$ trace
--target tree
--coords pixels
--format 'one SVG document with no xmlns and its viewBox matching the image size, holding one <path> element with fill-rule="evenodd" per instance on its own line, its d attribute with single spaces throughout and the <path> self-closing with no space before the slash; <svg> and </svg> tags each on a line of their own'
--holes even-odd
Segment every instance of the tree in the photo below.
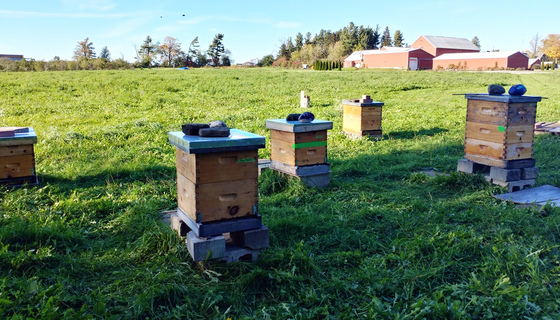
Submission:
<svg viewBox="0 0 560 320">
<path fill-rule="evenodd" d="M 197 65 L 202 67 L 207 65 L 208 61 L 207 57 L 205 52 L 198 50 L 195 56 L 196 56 L 195 61 L 194 61 Z"/>
<path fill-rule="evenodd" d="M 158 47 L 158 51 L 162 59 L 164 64 L 171 65 L 173 61 L 177 59 L 183 53 L 181 49 L 181 44 L 174 38 L 170 36 L 166 36 L 164 40 L 163 44 Z"/>
<path fill-rule="evenodd" d="M 191 41 L 186 57 L 186 62 L 188 66 L 189 64 L 189 58 L 191 62 L 192 60 L 193 62 L 193 56 L 194 58 L 197 54 L 197 49 L 199 46 L 198 36 Z"/>
<path fill-rule="evenodd" d="M 541 36 L 537 33 L 532 37 L 529 43 L 530 47 L 528 51 L 527 51 L 529 58 L 537 58 L 541 52 L 541 49 L 539 45 L 540 37 Z"/>
<path fill-rule="evenodd" d="M 295 51 L 298 51 L 302 49 L 303 45 L 303 35 L 300 33 L 299 32 L 296 36 L 295 45 Z"/>
<path fill-rule="evenodd" d="M 279 49 L 277 57 L 278 59 L 280 58 L 284 58 L 288 59 L 291 57 L 291 53 L 288 48 L 288 46 L 286 42 L 282 42 Z"/>
<path fill-rule="evenodd" d="M 89 37 L 87 37 L 82 41 L 78 42 L 78 43 L 75 48 L 74 53 L 74 59 L 77 60 L 82 57 L 87 58 L 95 58 L 95 54 L 94 50 L 93 43 L 89 41 Z"/>
<path fill-rule="evenodd" d="M 274 61 L 274 56 L 271 54 L 263 57 L 257 64 L 257 66 L 262 67 L 271 66 Z"/>
<path fill-rule="evenodd" d="M 211 59 L 214 66 L 219 66 L 220 56 L 224 53 L 225 49 L 223 43 L 222 43 L 224 35 L 222 34 L 217 34 L 210 45 L 208 49 L 207 54 Z"/>
<path fill-rule="evenodd" d="M 311 44 L 312 42 L 311 37 L 311 33 L 309 32 L 307 32 L 305 38 L 305 43 L 303 44 Z"/>
<path fill-rule="evenodd" d="M 472 43 L 480 49 L 481 47 L 479 38 L 476 36 L 471 40 L 472 42 Z"/>
<path fill-rule="evenodd" d="M 107 47 L 108 46 L 106 46 L 102 48 L 99 58 L 104 59 L 108 61 L 110 61 L 110 53 Z"/>
<path fill-rule="evenodd" d="M 553 65 L 554 63 L 554 65 L 558 62 L 558 58 L 560 58 L 560 34 L 548 34 L 546 38 L 542 40 L 541 39 L 543 53 L 547 56 L 554 59 Z"/>
<path fill-rule="evenodd" d="M 358 43 L 358 29 L 351 21 L 348 26 L 343 28 L 340 33 L 340 40 L 343 46 L 345 55 L 350 54 L 354 50 L 363 50 L 366 48 L 362 46 L 357 47 Z"/>
<path fill-rule="evenodd" d="M 221 65 L 226 66 L 231 66 L 232 61 L 231 60 L 230 58 L 231 54 L 230 50 L 225 50 L 225 51 L 222 55 L 220 59 L 221 63 Z"/>
<path fill-rule="evenodd" d="M 402 32 L 401 34 L 400 30 L 396 30 L 393 37 L 394 47 L 402 47 L 403 45 L 404 38 Z"/>
<path fill-rule="evenodd" d="M 139 62 L 142 66 L 149 67 L 151 66 L 154 59 L 158 51 L 159 43 L 153 43 L 153 42 L 150 36 L 148 35 L 144 42 L 140 47 L 137 54 L 138 64 Z"/>
<path fill-rule="evenodd" d="M 388 26 L 387 26 L 381 38 L 381 44 L 382 48 L 384 46 L 390 47 L 392 45 L 392 41 L 390 33 Z"/>
</svg>

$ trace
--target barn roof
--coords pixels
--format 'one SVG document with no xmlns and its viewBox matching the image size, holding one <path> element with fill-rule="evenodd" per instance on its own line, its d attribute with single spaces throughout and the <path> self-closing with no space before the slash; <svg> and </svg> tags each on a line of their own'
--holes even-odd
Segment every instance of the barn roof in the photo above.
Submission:
<svg viewBox="0 0 560 320">
<path fill-rule="evenodd" d="M 436 48 L 447 49 L 475 50 L 479 51 L 480 49 L 470 41 L 464 38 L 459 38 L 439 36 L 428 36 L 424 35 L 423 37 Z"/>
<path fill-rule="evenodd" d="M 447 53 L 437 57 L 432 60 L 447 60 L 454 59 L 452 60 L 461 59 L 466 59 L 464 60 L 473 59 L 493 59 L 506 58 L 518 53 L 523 54 L 518 51 L 503 51 L 499 52 L 486 52 L 464 53 Z"/>
</svg>

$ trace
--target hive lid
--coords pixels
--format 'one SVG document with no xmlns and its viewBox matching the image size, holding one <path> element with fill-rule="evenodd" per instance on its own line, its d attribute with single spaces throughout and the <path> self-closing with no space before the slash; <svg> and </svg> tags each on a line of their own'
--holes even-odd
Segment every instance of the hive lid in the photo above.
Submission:
<svg viewBox="0 0 560 320">
<path fill-rule="evenodd" d="M 37 143 L 37 137 L 35 132 L 32 127 L 27 128 L 15 127 L 7 128 L 14 131 L 14 135 L 0 137 L 0 146 L 22 145 L 25 144 L 33 144 Z"/>
<path fill-rule="evenodd" d="M 355 99 L 357 100 L 343 100 L 342 103 L 343 105 L 347 105 L 363 107 L 378 106 L 384 106 L 384 104 L 383 102 L 375 101 L 364 103 L 365 102 L 360 102 L 359 99 Z"/>
<path fill-rule="evenodd" d="M 271 120 L 266 120 L 266 128 L 271 129 L 282 131 L 297 133 L 315 131 L 324 130 L 328 130 L 333 128 L 333 121 L 318 120 L 314 120 L 310 123 L 301 123 L 297 121 L 288 121 L 284 119 L 273 119 Z"/>
<path fill-rule="evenodd" d="M 182 131 L 168 133 L 168 139 L 169 143 L 186 152 L 191 154 L 208 153 L 249 150 L 263 148 L 265 147 L 265 137 L 235 129 L 231 129 L 229 137 L 205 137 L 185 135 Z"/>
<path fill-rule="evenodd" d="M 501 95 L 479 94 L 465 94 L 465 98 L 471 100 L 478 100 L 498 102 L 513 103 L 524 103 L 537 102 L 541 101 L 542 97 L 540 96 L 525 96 L 527 95 L 520 96 L 506 95 L 508 94 Z"/>
</svg>

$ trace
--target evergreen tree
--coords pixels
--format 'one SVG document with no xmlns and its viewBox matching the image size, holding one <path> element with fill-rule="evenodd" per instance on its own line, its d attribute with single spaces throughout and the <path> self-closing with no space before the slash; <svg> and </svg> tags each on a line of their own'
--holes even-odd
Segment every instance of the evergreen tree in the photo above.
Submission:
<svg viewBox="0 0 560 320">
<path fill-rule="evenodd" d="M 207 53 L 211 58 L 214 66 L 218 66 L 219 64 L 221 55 L 225 52 L 225 49 L 223 43 L 222 43 L 224 35 L 219 33 L 215 37 L 212 42 L 209 46 Z"/>
<path fill-rule="evenodd" d="M 480 41 L 478 37 L 476 36 L 472 39 L 472 43 L 480 49 L 481 47 Z"/>
<path fill-rule="evenodd" d="M 311 39 L 311 34 L 312 33 L 308 32 L 306 34 L 305 40 L 305 44 L 311 44 L 312 40 Z"/>
<path fill-rule="evenodd" d="M 370 43 L 368 46 L 368 48 L 374 49 L 378 49 L 379 43 L 380 45 L 380 40 L 379 25 L 376 25 L 376 27 L 373 31 L 373 35 Z"/>
<path fill-rule="evenodd" d="M 286 43 L 284 42 L 285 43 L 281 43 L 279 51 L 276 59 L 283 58 L 289 59 L 291 54 Z"/>
<path fill-rule="evenodd" d="M 382 48 L 384 46 L 388 47 L 392 46 L 392 41 L 390 33 L 388 26 L 386 26 L 386 28 L 381 38 L 381 44 Z"/>
<path fill-rule="evenodd" d="M 400 30 L 396 30 L 393 37 L 394 47 L 402 47 L 404 39 L 402 33 L 401 34 Z"/>
<path fill-rule="evenodd" d="M 293 38 L 289 37 L 286 42 L 287 51 L 288 51 L 291 58 L 291 53 L 295 51 L 295 47 L 292 41 L 292 39 Z"/>
<path fill-rule="evenodd" d="M 106 46 L 102 48 L 99 58 L 106 59 L 108 61 L 110 61 L 110 53 L 107 47 L 108 46 Z"/>
<path fill-rule="evenodd" d="M 303 35 L 300 33 L 299 32 L 296 36 L 295 45 L 295 50 L 298 51 L 302 49 L 303 47 Z"/>
<path fill-rule="evenodd" d="M 138 62 L 144 67 L 150 67 L 155 59 L 155 57 L 158 51 L 159 42 L 155 43 L 153 42 L 151 37 L 148 35 L 138 51 L 137 59 L 139 60 Z"/>
<path fill-rule="evenodd" d="M 342 41 L 345 55 L 350 54 L 355 48 L 357 44 L 358 40 L 358 30 L 355 25 L 351 22 L 350 22 L 348 26 L 343 28 L 340 33 L 340 40 Z"/>
<path fill-rule="evenodd" d="M 186 61 L 187 65 L 189 65 L 189 61 L 193 62 L 193 57 L 196 57 L 197 53 L 197 49 L 199 46 L 198 36 L 196 36 L 191 42 L 188 49 L 186 57 Z"/>
</svg>

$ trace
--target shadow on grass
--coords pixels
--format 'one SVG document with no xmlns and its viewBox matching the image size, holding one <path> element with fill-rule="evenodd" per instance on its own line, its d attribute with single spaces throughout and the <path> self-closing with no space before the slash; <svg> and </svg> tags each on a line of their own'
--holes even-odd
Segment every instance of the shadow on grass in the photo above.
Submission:
<svg viewBox="0 0 560 320">
<path fill-rule="evenodd" d="M 136 181 L 166 181 L 171 180 L 175 181 L 176 177 L 176 168 L 162 165 L 152 165 L 154 166 L 145 167 L 138 170 L 132 170 L 128 169 L 122 170 L 111 170 L 89 175 L 87 174 L 77 176 L 73 178 L 61 178 L 63 177 L 47 174 L 38 174 L 39 183 L 38 188 L 47 184 L 52 184 L 57 185 L 63 189 L 69 188 L 74 189 L 83 189 L 95 186 L 102 186 L 111 183 L 128 183 Z"/>
<path fill-rule="evenodd" d="M 411 139 L 420 136 L 433 136 L 441 133 L 448 132 L 449 130 L 441 128 L 433 128 L 429 129 L 412 130 L 392 132 L 390 134 L 386 135 L 384 135 L 384 138 L 401 139 Z"/>
<path fill-rule="evenodd" d="M 427 146 L 421 150 L 408 150 L 394 151 L 388 154 L 382 153 L 360 153 L 350 157 L 344 157 L 342 158 L 334 156 L 329 157 L 332 173 L 331 177 L 332 181 L 337 181 L 354 183 L 358 184 L 364 182 L 364 179 L 378 182 L 400 180 L 409 178 L 411 173 L 429 167 L 441 172 L 448 171 L 448 172 L 455 171 L 458 159 L 463 158 L 463 145 L 460 143 L 449 143 L 447 144 L 429 147 Z"/>
</svg>

